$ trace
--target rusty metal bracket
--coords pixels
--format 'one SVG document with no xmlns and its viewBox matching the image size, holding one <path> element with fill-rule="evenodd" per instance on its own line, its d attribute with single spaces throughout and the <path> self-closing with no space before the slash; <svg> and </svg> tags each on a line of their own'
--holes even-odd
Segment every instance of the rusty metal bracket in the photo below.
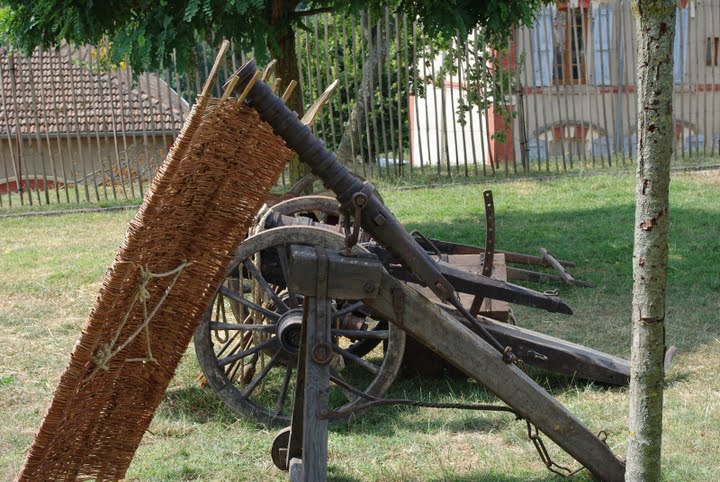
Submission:
<svg viewBox="0 0 720 482">
<path fill-rule="evenodd" d="M 485 236 L 485 244 L 483 254 L 482 275 L 488 277 L 492 276 L 495 249 L 495 216 L 493 196 L 491 190 L 485 190 L 483 193 L 486 231 Z M 476 295 L 469 311 L 473 316 L 477 316 L 484 300 L 484 296 Z"/>
<path fill-rule="evenodd" d="M 353 207 L 353 221 L 352 232 L 350 226 L 350 215 L 345 215 L 346 232 L 347 233 L 345 240 L 345 256 L 351 256 L 353 247 L 357 244 L 359 237 L 360 229 L 362 222 L 361 218 L 362 210 L 368 203 L 368 195 L 363 191 L 353 194 L 351 202 Z"/>
</svg>

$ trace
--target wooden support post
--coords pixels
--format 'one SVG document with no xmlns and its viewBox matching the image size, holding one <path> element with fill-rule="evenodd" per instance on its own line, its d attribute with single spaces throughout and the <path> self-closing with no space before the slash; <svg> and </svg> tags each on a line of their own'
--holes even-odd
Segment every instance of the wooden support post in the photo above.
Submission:
<svg viewBox="0 0 720 482">
<path fill-rule="evenodd" d="M 328 295 L 329 259 L 323 247 L 317 247 L 317 272 L 315 276 L 315 296 L 305 296 L 304 307 L 304 316 L 301 337 L 301 348 L 298 361 L 298 377 L 287 458 L 291 481 L 313 482 L 326 480 L 327 466 L 328 422 L 323 413 L 328 411 L 330 362 L 333 358 L 330 329 L 332 308 Z"/>
</svg>

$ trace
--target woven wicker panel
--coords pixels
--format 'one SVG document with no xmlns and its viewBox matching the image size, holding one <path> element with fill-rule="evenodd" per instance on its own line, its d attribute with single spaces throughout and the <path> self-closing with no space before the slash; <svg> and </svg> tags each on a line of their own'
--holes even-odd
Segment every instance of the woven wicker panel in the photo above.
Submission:
<svg viewBox="0 0 720 482">
<path fill-rule="evenodd" d="M 116 480 L 123 477 L 184 352 L 215 290 L 222 281 L 234 250 L 243 239 L 253 219 L 292 153 L 253 110 L 230 99 L 224 102 L 202 98 L 159 173 L 128 231 L 111 269 L 107 272 L 100 292 L 28 455 L 19 480 Z"/>
</svg>

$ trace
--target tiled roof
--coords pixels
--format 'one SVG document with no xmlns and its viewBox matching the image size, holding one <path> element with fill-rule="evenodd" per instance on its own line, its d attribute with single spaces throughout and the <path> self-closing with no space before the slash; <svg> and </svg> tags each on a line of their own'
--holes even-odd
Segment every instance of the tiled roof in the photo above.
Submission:
<svg viewBox="0 0 720 482">
<path fill-rule="evenodd" d="M 65 46 L 58 50 L 43 51 L 37 50 L 28 59 L 19 53 L 10 53 L 7 47 L 0 47 L 0 68 L 2 89 L 0 99 L 0 135 L 16 134 L 18 127 L 21 135 L 45 134 L 90 133 L 179 131 L 183 120 L 189 109 L 187 103 L 156 74 L 142 74 L 134 83 L 128 70 L 120 68 L 110 72 L 98 72 L 96 56 L 90 48 L 75 50 Z"/>
</svg>

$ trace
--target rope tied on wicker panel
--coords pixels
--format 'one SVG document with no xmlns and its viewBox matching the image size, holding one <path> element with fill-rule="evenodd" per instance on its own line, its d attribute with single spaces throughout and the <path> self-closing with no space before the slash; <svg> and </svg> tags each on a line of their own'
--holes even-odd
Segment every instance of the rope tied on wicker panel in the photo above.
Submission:
<svg viewBox="0 0 720 482">
<path fill-rule="evenodd" d="M 136 287 L 129 306 L 110 343 L 101 344 L 92 356 L 95 366 L 84 381 L 90 381 L 100 370 L 107 371 L 109 367 L 109 362 L 113 358 L 132 342 L 140 333 L 144 331 L 147 348 L 147 356 L 142 358 L 127 358 L 125 362 L 153 362 L 157 360 L 153 357 L 148 326 L 171 292 L 183 270 L 193 263 L 183 260 L 180 265 L 169 271 L 162 273 L 154 273 L 146 266 L 140 266 L 140 282 Z M 139 300 L 143 305 L 143 321 L 130 335 L 127 339 L 118 346 L 116 346 L 121 332 L 130 317 L 135 305 Z M 148 310 L 148 302 L 151 296 L 147 286 L 152 279 L 174 276 L 158 302 L 149 313 Z"/>
</svg>

